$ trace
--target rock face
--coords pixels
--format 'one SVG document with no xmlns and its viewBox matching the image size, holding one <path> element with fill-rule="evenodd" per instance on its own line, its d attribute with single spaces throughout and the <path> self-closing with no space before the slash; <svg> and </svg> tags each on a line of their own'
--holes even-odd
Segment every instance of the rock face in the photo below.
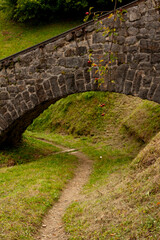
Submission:
<svg viewBox="0 0 160 240">
<path fill-rule="evenodd" d="M 89 53 L 92 49 L 93 57 L 97 62 L 99 58 L 104 58 L 105 52 L 110 49 L 111 44 L 110 37 L 101 35 L 102 33 L 96 31 L 98 25 L 93 22 L 85 24 L 57 37 L 14 55 L 0 61 L 0 146 L 17 144 L 20 140 L 23 132 L 32 122 L 35 118 L 51 104 L 57 101 L 57 100 L 70 94 L 89 91 L 108 91 L 129 94 L 160 103 L 160 15 L 157 6 L 160 5 L 160 1 L 150 0 L 141 0 L 127 6 L 127 13 L 124 15 L 125 21 L 121 23 L 117 20 L 115 26 L 119 32 L 112 47 L 112 51 L 116 53 L 117 57 L 116 63 L 111 67 L 111 76 L 106 76 L 104 84 L 99 87 L 95 82 L 95 77 L 98 77 L 94 71 L 88 72 L 89 66 L 88 59 Z M 105 26 L 113 27 L 113 19 L 110 19 L 106 16 L 102 21 Z"/>
</svg>

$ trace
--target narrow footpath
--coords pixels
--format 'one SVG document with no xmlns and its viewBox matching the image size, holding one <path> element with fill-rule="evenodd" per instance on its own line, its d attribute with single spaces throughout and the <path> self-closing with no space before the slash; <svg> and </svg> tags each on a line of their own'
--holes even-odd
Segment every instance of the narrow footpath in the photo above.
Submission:
<svg viewBox="0 0 160 240">
<path fill-rule="evenodd" d="M 69 181 L 62 193 L 57 203 L 55 203 L 53 207 L 49 210 L 48 214 L 44 217 L 41 228 L 40 227 L 39 233 L 36 237 L 35 239 L 40 240 L 67 240 L 68 238 L 66 232 L 65 232 L 63 223 L 62 218 L 65 213 L 66 208 L 74 201 L 79 200 L 83 197 L 82 196 L 81 191 L 83 186 L 87 181 L 91 172 L 92 168 L 92 161 L 89 159 L 82 153 L 73 149 L 71 149 L 58 145 L 46 140 L 38 138 L 39 140 L 52 144 L 57 147 L 63 149 L 61 150 L 63 151 L 58 153 L 67 152 L 70 154 L 75 155 L 78 159 L 79 163 L 77 168 L 75 171 L 75 175 L 73 179 Z"/>
</svg>

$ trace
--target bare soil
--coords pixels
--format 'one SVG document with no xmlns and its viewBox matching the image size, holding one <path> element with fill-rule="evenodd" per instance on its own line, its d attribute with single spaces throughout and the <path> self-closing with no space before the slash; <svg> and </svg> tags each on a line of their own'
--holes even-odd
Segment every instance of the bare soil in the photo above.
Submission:
<svg viewBox="0 0 160 240">
<path fill-rule="evenodd" d="M 74 178 L 67 184 L 65 189 L 63 190 L 61 195 L 57 203 L 49 210 L 48 214 L 44 217 L 41 228 L 40 228 L 39 232 L 35 238 L 35 239 L 44 240 L 64 240 L 68 239 L 68 237 L 64 229 L 64 225 L 62 219 L 62 218 L 65 213 L 66 208 L 74 201 L 79 200 L 83 198 L 83 196 L 81 192 L 83 186 L 87 181 L 91 172 L 92 168 L 92 161 L 87 158 L 83 153 L 79 152 L 74 149 L 69 149 L 65 147 L 58 145 L 55 144 L 49 141 L 43 139 L 39 139 L 41 140 L 49 143 L 62 149 L 62 152 L 67 152 L 74 155 L 78 158 L 79 163 L 77 169 L 76 169 Z"/>
</svg>

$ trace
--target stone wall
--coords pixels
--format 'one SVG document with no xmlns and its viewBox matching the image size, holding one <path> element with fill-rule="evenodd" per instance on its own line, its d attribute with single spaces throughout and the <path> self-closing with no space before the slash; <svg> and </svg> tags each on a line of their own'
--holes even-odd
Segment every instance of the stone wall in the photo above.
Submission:
<svg viewBox="0 0 160 240">
<path fill-rule="evenodd" d="M 93 22 L 74 29 L 58 37 L 42 43 L 32 48 L 0 61 L 0 145 L 10 145 L 18 143 L 24 131 L 40 113 L 57 100 L 73 93 L 89 91 L 109 91 L 133 95 L 160 103 L 160 19 L 159 10 L 156 6 L 160 5 L 160 1 L 149 0 L 137 1 L 127 7 L 127 12 L 124 16 L 125 22 L 116 21 L 115 25 L 119 33 L 112 46 L 112 50 L 117 56 L 116 62 L 112 67 L 110 76 L 106 76 L 104 84 L 99 87 L 95 82 L 96 75 L 94 71 L 88 72 L 89 67 L 88 58 L 89 52 L 92 51 L 95 61 L 101 58 L 105 59 L 104 55 L 107 50 L 110 49 L 111 41 L 110 37 L 101 35 L 103 33 L 97 31 L 97 25 Z M 106 16 L 102 21 L 105 26 L 113 26 L 113 19 Z"/>
</svg>

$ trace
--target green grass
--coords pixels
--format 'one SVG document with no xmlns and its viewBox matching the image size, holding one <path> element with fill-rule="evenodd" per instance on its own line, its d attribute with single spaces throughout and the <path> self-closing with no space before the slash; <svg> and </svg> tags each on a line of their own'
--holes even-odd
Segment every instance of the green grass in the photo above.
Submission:
<svg viewBox="0 0 160 240">
<path fill-rule="evenodd" d="M 125 148 L 118 149 L 105 145 L 101 142 L 93 143 L 90 137 L 75 138 L 70 135 L 61 135 L 50 133 L 51 134 L 26 132 L 27 135 L 42 137 L 54 142 L 63 144 L 67 146 L 74 147 L 82 151 L 94 160 L 93 170 L 89 180 L 83 189 L 84 199 L 80 201 L 73 202 L 67 210 L 63 218 L 65 224 L 65 228 L 68 234 L 68 238 L 72 240 L 83 239 L 83 240 L 94 239 L 99 239 L 104 240 L 109 239 L 129 239 L 135 237 L 138 239 L 152 239 L 157 240 L 160 228 L 159 213 L 159 207 L 158 203 L 160 190 L 159 186 L 160 182 L 159 171 L 159 147 L 159 135 L 152 141 L 150 145 L 145 147 L 139 154 L 133 162 L 134 157 L 138 152 L 140 148 L 135 148 L 129 151 Z M 155 161 L 151 162 L 154 156 Z M 152 166 L 149 168 L 149 164 Z"/>
<path fill-rule="evenodd" d="M 147 101 L 143 101 L 133 112 L 133 113 L 124 120 L 122 130 L 124 126 L 124 128 L 128 133 L 135 136 L 136 138 L 141 140 L 145 142 L 145 143 L 149 142 L 149 141 L 156 133 L 160 131 L 160 106 L 159 104 Z"/>
<path fill-rule="evenodd" d="M 100 93 L 95 93 L 91 92 L 82 94 L 73 95 L 59 101 L 37 118 L 29 128 L 30 132 L 25 132 L 29 136 L 33 136 L 42 137 L 54 142 L 81 150 L 94 161 L 93 168 L 90 178 L 83 190 L 83 200 L 74 202 L 68 208 L 63 218 L 66 231 L 70 240 L 84 239 L 83 240 L 93 239 L 107 240 L 146 239 L 158 240 L 160 230 L 159 211 L 160 182 L 159 167 L 159 137 L 154 139 L 149 146 L 147 145 L 158 132 L 160 124 L 160 108 L 158 104 L 118 94 Z M 105 107 L 100 107 L 101 103 L 105 103 Z M 102 112 L 106 113 L 102 118 L 101 114 Z"/>
<path fill-rule="evenodd" d="M 42 114 L 33 123 L 29 128 L 29 130 L 34 131 L 42 131 L 48 129 L 51 131 L 63 132 L 67 134 L 73 134 L 78 136 L 85 135 L 93 135 L 96 130 L 102 130 L 104 126 L 102 117 L 101 115 L 106 109 L 110 104 L 110 110 L 113 104 L 111 94 L 107 93 L 103 93 L 87 92 L 89 93 L 77 94 L 71 95 L 64 99 L 60 100 L 53 105 L 52 105 Z M 101 103 L 105 103 L 107 105 L 103 109 L 100 107 Z M 92 123 L 94 123 L 94 129 Z"/>
<path fill-rule="evenodd" d="M 26 25 L 18 23 L 13 22 L 8 20 L 4 13 L 0 11 L 0 59 L 4 58 L 15 53 L 32 46 L 66 31 L 80 24 L 80 22 L 76 21 L 56 21 L 52 23 L 48 23 L 34 26 Z"/>
<path fill-rule="evenodd" d="M 134 137 L 136 142 L 147 143 L 160 129 L 160 105 L 152 102 L 146 101 L 133 97 L 115 93 L 91 92 L 72 95 L 58 101 L 53 105 L 52 105 L 38 117 L 28 129 L 28 130 L 38 132 L 46 131 L 48 132 L 61 133 L 67 135 L 72 135 L 75 137 L 90 137 L 91 135 L 93 141 L 107 141 L 107 145 L 110 139 L 111 144 L 117 139 L 117 145 L 124 141 L 119 139 L 120 135 L 124 138 L 126 138 L 126 142 Z M 101 104 L 105 104 L 105 106 L 101 108 Z M 101 116 L 103 112 L 105 116 Z"/>
<path fill-rule="evenodd" d="M 6 149 L 0 152 L 0 167 L 17 165 L 19 164 L 23 164 L 29 162 L 35 161 L 40 158 L 44 156 L 48 155 L 52 153 L 60 151 L 61 150 L 56 147 L 54 147 L 54 146 L 41 141 L 35 140 L 29 137 L 25 137 L 23 140 L 23 142 L 19 147 L 11 149 Z"/>
<path fill-rule="evenodd" d="M 49 130 L 47 131 L 69 134 L 76 136 L 96 136 L 101 134 L 105 134 L 106 129 L 110 127 L 111 131 L 113 127 L 118 127 L 123 120 L 125 116 L 130 114 L 136 106 L 140 104 L 142 100 L 127 96 L 114 93 L 102 92 L 86 92 L 88 93 L 77 94 L 71 95 L 65 98 L 58 101 L 53 105 L 52 105 L 42 114 L 38 118 L 34 120 L 33 124 L 29 128 L 29 130 L 34 131 L 42 131 Z M 101 104 L 105 104 L 105 106 L 101 108 Z M 132 104 L 128 107 L 131 100 Z M 103 112 L 105 115 L 101 116 Z M 128 108 L 126 112 L 126 107 Z"/>
<path fill-rule="evenodd" d="M 38 133 L 34 132 L 26 131 L 24 136 L 27 136 L 43 138 L 47 140 L 51 141 L 54 143 L 61 144 L 68 147 L 78 149 L 86 154 L 91 159 L 94 161 L 93 171 L 92 172 L 88 183 L 86 184 L 85 189 L 87 191 L 91 191 L 95 190 L 96 187 L 97 189 L 97 185 L 100 185 L 105 182 L 106 178 L 112 173 L 117 171 L 117 169 L 124 168 L 131 162 L 139 150 L 141 146 L 138 144 L 134 146 L 134 144 L 131 149 L 129 145 L 126 149 L 126 147 L 120 148 L 114 146 L 114 148 L 101 142 L 101 141 L 94 143 L 92 137 L 85 137 L 75 138 L 71 135 L 63 135 L 51 133 L 47 133 L 41 132 Z"/>
<path fill-rule="evenodd" d="M 160 207 L 159 199 L 160 195 L 160 177 L 159 173 L 160 153 L 160 134 L 158 134 L 138 155 L 132 163 L 131 165 L 123 157 L 119 156 L 118 162 L 114 160 L 112 156 L 113 152 L 111 150 L 109 165 L 106 160 L 96 161 L 90 180 L 89 184 L 87 184 L 87 190 L 84 191 L 85 195 L 83 200 L 71 204 L 67 210 L 63 218 L 65 224 L 65 228 L 69 235 L 68 239 L 72 240 L 75 239 L 86 240 L 90 239 L 111 240 L 138 239 L 147 240 L 152 239 L 156 240 L 159 239 L 160 225 L 159 211 Z M 110 165 L 110 160 L 113 163 Z"/>
<path fill-rule="evenodd" d="M 10 150 L 8 154 L 5 151 L 5 158 L 12 156 L 16 159 L 20 156 L 22 164 L 14 166 L 8 168 L 4 167 L 0 169 L 0 223 L 1 221 L 0 230 L 0 239 L 5 240 L 34 239 L 33 235 L 40 226 L 43 216 L 59 197 L 61 192 L 67 181 L 73 177 L 75 166 L 76 168 L 77 162 L 76 157 L 68 154 L 47 155 L 58 149 L 46 143 L 45 144 L 37 140 L 31 140 L 31 138 L 26 138 L 27 143 L 18 149 Z M 35 156 L 31 157 L 31 153 L 39 155 L 37 161 Z M 28 157 L 30 157 L 30 161 L 28 164 Z M 0 159 L 3 157 L 1 152 Z"/>
</svg>

